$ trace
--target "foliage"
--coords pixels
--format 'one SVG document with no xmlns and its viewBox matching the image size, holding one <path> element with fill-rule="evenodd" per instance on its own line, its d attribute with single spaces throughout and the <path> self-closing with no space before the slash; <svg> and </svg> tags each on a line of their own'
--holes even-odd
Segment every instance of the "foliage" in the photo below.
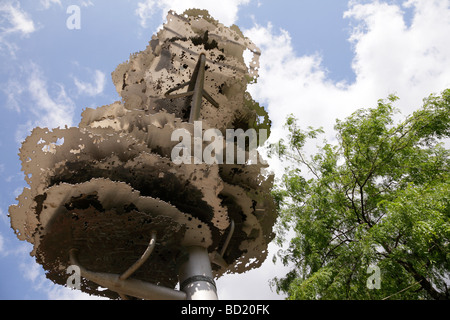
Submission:
<svg viewBox="0 0 450 320">
<path fill-rule="evenodd" d="M 438 96 L 432 95 L 424 100 L 424 106 L 401 122 L 393 121 L 397 114 L 393 104 L 398 98 L 392 95 L 386 100 L 380 100 L 376 108 L 359 110 L 343 121 L 336 121 L 337 144 L 324 143 L 317 153 L 307 158 L 305 152 L 307 142 L 318 137 L 323 131 L 310 128 L 302 131 L 293 115 L 287 119 L 288 139 L 271 146 L 271 154 L 291 163 L 274 193 L 280 212 L 281 218 L 278 228 L 278 240 L 280 244 L 286 239 L 286 230 L 291 226 L 294 233 L 288 248 L 279 252 L 278 256 L 284 264 L 292 266 L 292 270 L 283 278 L 274 278 L 272 283 L 278 291 L 287 293 L 289 299 L 450 299 L 450 177 L 449 168 L 450 152 L 442 141 L 450 136 L 450 89 Z M 381 272 L 380 289 L 368 289 L 367 282 L 369 277 L 368 268 L 371 264 L 377 266 Z"/>
</svg>

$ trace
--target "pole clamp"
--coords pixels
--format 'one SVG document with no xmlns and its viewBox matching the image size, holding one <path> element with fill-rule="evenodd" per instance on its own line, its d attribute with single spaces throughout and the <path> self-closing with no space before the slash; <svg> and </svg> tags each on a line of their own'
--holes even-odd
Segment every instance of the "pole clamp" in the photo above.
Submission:
<svg viewBox="0 0 450 320">
<path fill-rule="evenodd" d="M 180 285 L 180 290 L 183 291 L 184 291 L 184 287 L 185 288 L 192 283 L 197 282 L 207 282 L 214 286 L 214 287 L 216 291 L 217 289 L 214 279 L 206 276 L 201 275 L 197 275 L 186 279 Z"/>
</svg>

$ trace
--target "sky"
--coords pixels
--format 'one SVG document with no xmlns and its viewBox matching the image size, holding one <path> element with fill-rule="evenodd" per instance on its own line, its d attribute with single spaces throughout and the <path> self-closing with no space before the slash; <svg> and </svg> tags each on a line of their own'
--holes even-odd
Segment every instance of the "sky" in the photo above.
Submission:
<svg viewBox="0 0 450 320">
<path fill-rule="evenodd" d="M 272 121 L 272 142 L 284 136 L 283 125 L 288 114 L 295 114 L 301 127 L 322 127 L 329 142 L 336 136 L 333 129 L 336 119 L 343 119 L 359 108 L 375 107 L 378 100 L 395 93 L 400 99 L 394 104 L 404 117 L 421 106 L 423 98 L 450 88 L 450 0 L 380 0 L 376 1 L 350 0 L 233 0 L 221 1 L 199 0 L 125 0 L 121 1 L 95 0 L 0 0 L 0 194 L 0 299 L 92 299 L 85 294 L 57 285 L 46 279 L 44 271 L 29 254 L 32 249 L 30 244 L 18 240 L 10 226 L 7 207 L 17 203 L 16 198 L 26 186 L 18 155 L 20 145 L 34 127 L 78 126 L 82 109 L 99 107 L 120 100 L 109 75 L 117 65 L 127 60 L 132 53 L 144 50 L 152 36 L 164 22 L 169 9 L 181 13 L 188 8 L 207 9 L 214 18 L 226 25 L 236 24 L 262 51 L 258 82 L 248 88 L 255 100 L 265 107 Z M 268 300 L 286 298 L 269 289 L 269 280 L 276 276 L 281 277 L 289 270 L 279 263 L 272 263 L 272 257 L 280 248 L 270 243 L 268 258 L 261 268 L 239 275 L 226 275 L 217 281 L 219 299 Z M 74 5 L 79 9 L 79 25 L 73 24 Z M 279 175 L 280 163 L 272 162 L 273 170 Z"/>
</svg>

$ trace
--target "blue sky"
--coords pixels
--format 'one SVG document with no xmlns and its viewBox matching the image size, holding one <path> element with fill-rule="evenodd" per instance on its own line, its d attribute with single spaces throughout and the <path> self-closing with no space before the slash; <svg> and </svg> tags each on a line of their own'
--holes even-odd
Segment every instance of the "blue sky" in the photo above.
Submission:
<svg viewBox="0 0 450 320">
<path fill-rule="evenodd" d="M 332 128 L 336 118 L 344 118 L 358 108 L 375 106 L 377 100 L 395 92 L 401 99 L 396 105 L 405 116 L 420 106 L 422 98 L 450 87 L 450 45 L 447 38 L 450 33 L 450 0 L 367 1 L 349 0 L 234 0 L 220 1 L 194 0 L 128 0 L 124 1 L 90 0 L 1 0 L 0 8 L 0 142 L 0 299 L 66 299 L 86 298 L 80 294 L 55 285 L 46 279 L 42 270 L 29 255 L 31 246 L 18 240 L 10 227 L 8 208 L 26 185 L 17 155 L 21 142 L 33 127 L 77 126 L 84 108 L 106 105 L 120 99 L 112 83 L 110 75 L 117 65 L 127 60 L 130 54 L 144 49 L 163 21 L 169 8 L 180 13 L 189 6 L 208 9 L 211 15 L 224 24 L 237 24 L 262 51 L 259 83 L 249 88 L 254 99 L 265 105 L 273 122 L 273 140 L 283 136 L 282 124 L 289 113 L 295 113 L 303 126 L 323 126 L 330 141 L 334 136 Z M 227 276 L 219 280 L 219 297 L 242 299 L 282 299 L 268 288 L 268 280 L 287 271 L 282 266 L 273 264 L 270 257 L 261 269 L 237 276 Z M 67 9 L 71 4 L 80 7 L 81 29 L 67 29 Z M 271 246 L 271 255 L 279 248 Z"/>
</svg>

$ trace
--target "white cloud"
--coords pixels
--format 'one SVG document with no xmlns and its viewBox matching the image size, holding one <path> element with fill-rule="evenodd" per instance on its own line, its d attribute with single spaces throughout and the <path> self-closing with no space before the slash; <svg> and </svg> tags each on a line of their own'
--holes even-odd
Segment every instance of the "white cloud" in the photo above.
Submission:
<svg viewBox="0 0 450 320">
<path fill-rule="evenodd" d="M 290 34 L 284 30 L 277 30 L 270 24 L 263 26 L 255 25 L 251 30 L 245 30 L 244 34 L 259 46 L 262 52 L 258 83 L 248 88 L 254 99 L 267 108 L 273 124 L 271 140 L 275 141 L 285 136 L 282 127 L 288 114 L 293 113 L 299 120 L 301 126 L 323 127 L 327 134 L 327 138 L 330 142 L 335 138 L 334 126 L 336 118 L 343 119 L 359 108 L 375 107 L 378 99 L 386 98 L 389 94 L 396 93 L 400 98 L 396 105 L 405 116 L 422 105 L 422 99 L 433 93 L 439 93 L 450 86 L 450 43 L 447 38 L 450 33 L 450 1 L 432 0 L 411 0 L 403 4 L 414 8 L 414 15 L 410 26 L 405 25 L 402 7 L 380 1 L 363 4 L 353 0 L 344 16 L 355 25 L 349 39 L 354 50 L 353 67 L 356 77 L 354 83 L 334 82 L 327 77 L 327 69 L 323 66 L 320 54 L 299 56 L 294 51 Z M 287 269 L 278 264 L 274 265 L 270 260 L 278 248 L 271 244 L 268 259 L 260 269 L 248 272 L 244 275 L 226 276 L 218 281 L 218 287 L 223 293 L 223 298 L 251 299 L 257 297 L 278 298 L 267 288 L 267 280 L 277 276 L 284 276 Z M 278 173 L 282 172 L 282 166 L 276 161 L 271 161 L 274 171 Z M 236 289 L 245 284 L 248 289 Z"/>
<path fill-rule="evenodd" d="M 378 99 L 384 98 L 393 93 L 397 94 L 401 99 L 397 105 L 406 116 L 421 105 L 422 99 L 432 93 L 439 93 L 450 86 L 450 43 L 447 38 L 450 31 L 450 0 L 413 0 L 405 2 L 405 6 L 414 7 L 413 21 L 409 27 L 405 24 L 402 7 L 378 1 L 364 4 L 353 0 L 344 16 L 353 23 L 354 27 L 349 39 L 354 50 L 353 69 L 357 78 L 354 83 L 337 83 L 330 80 L 322 63 L 320 55 L 297 56 L 293 49 L 289 33 L 283 30 L 277 32 L 270 24 L 264 27 L 257 25 L 244 33 L 262 49 L 260 76 L 258 83 L 250 88 L 253 97 L 267 106 L 274 125 L 274 136 L 282 137 L 280 128 L 288 113 L 293 113 L 299 118 L 301 126 L 321 126 L 333 136 L 333 128 L 336 118 L 343 119 L 356 109 L 364 107 L 375 107 Z"/>
<path fill-rule="evenodd" d="M 80 80 L 75 77 L 74 78 L 74 82 L 80 94 L 86 94 L 90 96 L 94 96 L 98 95 L 102 93 L 105 87 L 106 83 L 106 77 L 104 73 L 98 70 L 94 70 L 94 82 L 92 83 L 85 82 Z"/>
<path fill-rule="evenodd" d="M 45 276 L 43 268 L 39 264 L 35 262 L 34 258 L 30 257 L 28 253 L 22 250 L 16 252 L 22 261 L 19 265 L 19 267 L 25 280 L 29 281 L 30 286 L 33 290 L 41 293 L 47 296 L 48 299 L 53 300 L 102 300 L 103 298 L 89 295 L 78 290 L 73 290 L 64 286 L 56 285 L 48 279 Z M 1 234 L 0 236 L 0 245 L 1 243 Z"/>
<path fill-rule="evenodd" d="M 141 26 L 146 27 L 148 22 L 154 15 L 158 13 L 162 15 L 164 20 L 169 10 L 173 10 L 180 14 L 186 10 L 191 8 L 206 9 L 209 11 L 210 15 L 225 25 L 231 25 L 236 21 L 239 8 L 242 5 L 248 4 L 251 0 L 232 0 L 222 1 L 200 0 L 146 0 L 138 3 L 138 7 L 136 13 L 140 19 Z"/>
<path fill-rule="evenodd" d="M 55 97 L 52 97 L 49 93 L 46 80 L 42 72 L 37 65 L 32 64 L 31 71 L 28 81 L 28 91 L 36 104 L 34 109 L 30 110 L 37 116 L 36 124 L 42 126 L 53 127 L 64 126 L 66 125 L 71 126 L 73 121 L 74 103 L 67 95 L 63 86 L 61 85 L 56 85 L 59 89 Z"/>
<path fill-rule="evenodd" d="M 288 114 L 292 113 L 297 116 L 302 127 L 324 127 L 329 142 L 336 136 L 333 129 L 336 118 L 343 119 L 359 108 L 375 107 L 378 99 L 386 98 L 389 94 L 396 93 L 401 99 L 396 105 L 406 115 L 422 105 L 422 99 L 432 93 L 439 93 L 450 85 L 450 43 L 447 39 L 450 32 L 450 6 L 448 0 L 411 0 L 404 2 L 403 7 L 381 1 L 366 2 L 350 1 L 348 10 L 344 15 L 353 28 L 349 38 L 349 43 L 354 51 L 352 67 L 356 75 L 354 83 L 338 82 L 332 81 L 328 76 L 320 54 L 298 56 L 293 48 L 291 36 L 288 31 L 275 29 L 271 24 L 264 26 L 257 25 L 243 32 L 262 49 L 258 83 L 248 88 L 253 97 L 268 109 L 273 124 L 272 131 L 272 139 L 276 140 L 285 136 L 282 127 Z M 268 299 L 283 298 L 271 292 L 267 281 L 276 276 L 283 276 L 288 270 L 280 265 L 273 265 L 271 258 L 278 248 L 271 244 L 268 258 L 261 268 L 250 271 L 242 275 L 226 275 L 218 281 L 219 299 Z M 201 1 L 197 1 L 194 5 L 188 0 L 184 4 L 179 1 L 146 1 L 139 3 L 137 12 L 144 27 L 147 20 L 160 11 L 164 14 L 169 9 L 175 9 L 178 13 L 189 7 L 201 6 Z M 245 2 L 232 2 L 230 5 L 211 1 L 207 8 L 213 17 L 228 24 L 232 23 L 237 15 L 238 6 Z M 406 26 L 403 8 L 413 8 L 413 17 L 411 25 Z"/>
<path fill-rule="evenodd" d="M 19 267 L 23 273 L 24 277 L 28 280 L 34 283 L 36 282 L 39 277 L 41 269 L 41 266 L 33 261 L 32 259 L 27 259 L 27 261 L 20 264 Z M 40 283 L 37 287 L 39 287 L 42 285 Z M 38 282 L 41 283 L 43 281 Z"/>
<path fill-rule="evenodd" d="M 18 36 L 25 37 L 36 31 L 36 27 L 29 14 L 22 10 L 18 1 L 7 1 L 0 3 L 0 51 L 6 49 L 13 58 L 17 49 L 17 45 L 8 38 L 12 37 L 16 37 Z"/>
<path fill-rule="evenodd" d="M 22 243 L 17 246 L 11 244 L 10 242 L 10 238 L 4 236 L 0 234 L 0 254 L 1 256 L 5 256 L 24 257 L 29 258 L 30 247 L 29 244 Z M 7 214 L 2 213 L 3 216 L 0 218 L 5 221 L 5 223 L 9 225 L 9 218 L 5 215 Z"/>
<path fill-rule="evenodd" d="M 19 143 L 29 134 L 31 129 L 38 126 L 51 128 L 68 126 L 72 126 L 75 108 L 75 104 L 66 93 L 64 86 L 57 84 L 53 84 L 51 91 L 49 88 L 43 72 L 37 64 L 31 62 L 22 68 L 21 80 L 25 89 L 10 93 L 10 99 L 17 101 L 28 101 L 25 105 L 16 107 L 24 114 L 23 111 L 27 111 L 26 115 L 25 122 L 18 126 L 16 134 L 16 139 Z M 23 99 L 22 96 L 26 94 L 28 99 Z"/>
<path fill-rule="evenodd" d="M 12 247 L 6 248 L 6 240 L 0 233 L 0 256 L 14 255 L 18 262 L 18 267 L 25 281 L 27 281 L 28 287 L 35 291 L 40 293 L 44 296 L 51 300 L 99 300 L 104 298 L 89 295 L 78 290 L 72 290 L 64 286 L 56 285 L 46 277 L 42 266 L 37 263 L 34 258 L 30 256 L 30 250 L 32 249 L 32 245 L 28 243 L 21 243 Z"/>
<path fill-rule="evenodd" d="M 2 235 L 0 233 L 0 255 L 3 255 L 5 250 L 4 245 L 4 239 Z M 0 210 L 1 212 L 1 208 Z"/>
<path fill-rule="evenodd" d="M 61 6 L 61 1 L 59 0 L 40 0 L 40 2 L 44 9 L 48 9 L 52 4 L 55 4 Z"/>
<path fill-rule="evenodd" d="M 276 32 L 271 24 L 265 27 L 257 26 L 245 31 L 245 35 L 258 45 L 262 51 L 259 74 L 258 84 L 250 86 L 249 90 L 254 98 L 267 108 L 273 125 L 271 139 L 277 140 L 284 136 L 280 129 L 283 125 L 288 114 L 293 113 L 298 117 L 303 127 L 310 126 L 318 127 L 333 121 L 337 114 L 341 114 L 353 104 L 350 95 L 345 95 L 347 85 L 343 83 L 334 83 L 327 78 L 327 74 L 319 55 L 297 56 L 293 49 L 289 33 L 283 30 Z M 338 109 L 336 102 L 340 104 Z"/>
<path fill-rule="evenodd" d="M 4 213 L 4 212 L 0 207 L 0 221 L 2 221 L 5 225 L 9 225 L 9 219 L 6 213 Z M 1 248 L 1 245 L 0 247 Z M 0 250 L 1 252 L 1 249 Z"/>
<path fill-rule="evenodd" d="M 414 16 L 411 24 L 408 28 L 405 23 L 402 10 L 399 6 L 378 2 L 367 4 L 356 4 L 347 11 L 345 16 L 356 20 L 359 24 L 360 28 L 353 33 L 351 40 L 354 46 L 355 56 L 353 67 L 357 76 L 356 82 L 352 87 L 352 94 L 373 92 L 381 98 L 391 92 L 396 92 L 400 97 L 402 106 L 406 112 L 411 112 L 413 107 L 419 106 L 421 99 L 433 92 L 438 93 L 450 85 L 450 46 L 447 40 L 450 29 L 450 0 L 414 0 L 405 2 L 405 7 L 414 7 Z"/>
<path fill-rule="evenodd" d="M 63 7 L 62 6 L 61 0 L 40 0 L 41 7 L 44 9 L 48 9 L 53 5 L 58 5 L 59 7 Z M 79 0 L 75 1 L 82 7 L 85 7 L 94 6 L 94 3 L 90 0 Z"/>
<path fill-rule="evenodd" d="M 281 248 L 279 247 L 272 243 L 270 243 L 268 249 L 269 254 L 267 258 L 260 268 L 248 271 L 242 274 L 227 274 L 217 280 L 216 281 L 218 292 L 218 298 L 221 300 L 281 300 L 287 297 L 283 294 L 277 294 L 274 287 L 273 291 L 268 282 L 275 277 L 283 277 L 290 269 L 279 264 L 275 265 L 272 261 L 272 257 L 275 252 Z"/>
<path fill-rule="evenodd" d="M 20 4 L 17 0 L 13 2 L 9 1 L 1 4 L 0 5 L 1 22 L 7 22 L 0 29 L 2 34 L 18 33 L 22 35 L 28 35 L 36 30 L 33 20 L 29 16 L 29 15 L 20 8 Z"/>
<path fill-rule="evenodd" d="M 81 1 L 81 6 L 84 7 L 94 6 L 93 2 L 89 0 L 85 1 Z"/>
<path fill-rule="evenodd" d="M 403 2 L 403 6 L 386 3 L 382 1 L 364 2 L 352 1 L 344 17 L 353 23 L 353 30 L 349 38 L 354 51 L 353 66 L 356 77 L 353 83 L 336 83 L 329 79 L 320 55 L 298 56 L 293 49 L 291 37 L 287 31 L 275 29 L 272 25 L 263 26 L 257 25 L 244 33 L 262 49 L 260 76 L 257 84 L 250 87 L 253 98 L 268 108 L 273 124 L 273 135 L 277 138 L 283 137 L 281 127 L 289 113 L 294 113 L 299 119 L 302 126 L 324 126 L 330 138 L 334 135 L 333 127 L 336 118 L 342 119 L 358 108 L 376 106 L 377 100 L 395 92 L 401 99 L 397 105 L 406 115 L 421 105 L 422 99 L 431 93 L 438 93 L 450 86 L 450 46 L 447 38 L 450 33 L 450 0 L 409 0 Z M 36 66 L 27 69 L 30 75 L 20 95 L 27 93 L 33 97 L 36 105 L 28 106 L 18 105 L 19 110 L 31 110 L 36 115 L 36 119 L 29 119 L 27 129 L 39 124 L 52 127 L 72 122 L 74 106 L 61 85 L 57 94 L 52 94 L 40 69 Z M 277 247 L 271 245 L 268 259 L 260 269 L 251 271 L 243 275 L 227 275 L 218 281 L 219 299 L 259 299 L 263 296 L 270 298 L 276 297 L 268 288 L 267 280 L 286 272 L 284 268 L 271 263 L 271 258 Z M 235 23 L 239 6 L 250 2 L 236 0 L 224 2 L 208 1 L 148 0 L 139 2 L 136 12 L 143 26 L 156 14 L 165 15 L 170 8 L 180 12 L 190 7 L 200 7 L 208 9 L 213 17 L 225 24 Z M 96 73 L 92 84 L 79 81 L 78 89 L 86 94 L 98 92 L 101 75 Z M 49 297 L 56 299 L 68 297 L 71 293 L 62 288 L 53 286 L 48 292 Z M 403 8 L 413 8 L 413 18 L 410 25 L 405 24 Z M 39 283 L 39 278 L 33 273 L 35 269 L 31 268 L 28 276 Z M 5 12 L 1 8 L 5 6 L 0 4 L 0 14 Z"/>
<path fill-rule="evenodd" d="M 25 90 L 22 85 L 18 80 L 14 79 L 10 79 L 7 83 L 3 83 L 0 87 L 2 89 L 0 89 L 5 95 L 7 99 L 6 107 L 20 113 L 21 111 L 20 104 L 21 106 L 20 98 L 23 93 Z"/>
<path fill-rule="evenodd" d="M 107 298 L 104 298 L 87 294 L 79 290 L 73 290 L 69 288 L 62 286 L 56 286 L 52 285 L 52 286 L 49 285 L 45 290 L 46 293 L 48 297 L 48 299 L 53 300 L 107 300 Z"/>
</svg>

